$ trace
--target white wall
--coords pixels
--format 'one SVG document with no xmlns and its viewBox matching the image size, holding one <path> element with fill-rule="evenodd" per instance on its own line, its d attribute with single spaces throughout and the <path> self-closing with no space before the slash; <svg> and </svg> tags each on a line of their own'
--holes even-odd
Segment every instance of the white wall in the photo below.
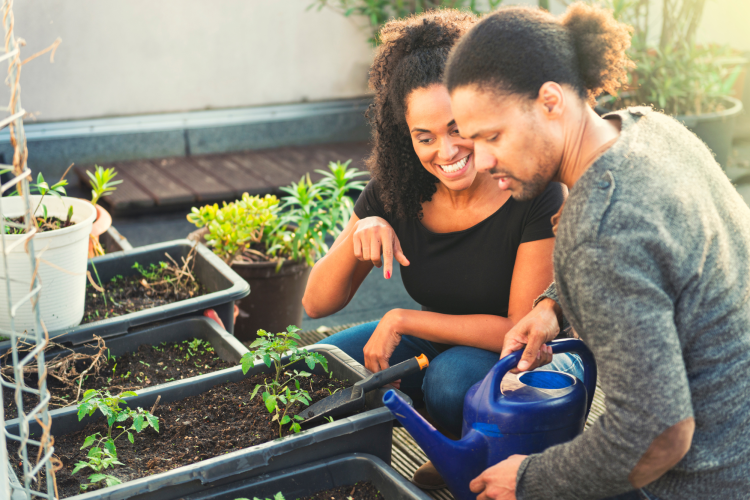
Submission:
<svg viewBox="0 0 750 500">
<path fill-rule="evenodd" d="M 39 112 L 38 120 L 43 121 L 231 107 L 344 98 L 366 94 L 367 71 L 372 55 L 365 32 L 357 28 L 353 22 L 331 11 L 305 10 L 312 0 L 15 0 L 16 34 L 29 42 L 22 52 L 26 57 L 45 47 L 58 36 L 63 39 L 52 65 L 47 58 L 40 58 L 26 65 L 22 74 L 22 101 L 26 111 Z M 0 95 L 0 102 L 6 102 L 6 92 Z"/>
<path fill-rule="evenodd" d="M 365 20 L 346 19 L 331 10 L 307 10 L 310 0 L 15 0 L 16 34 L 26 40 L 25 57 L 45 47 L 57 37 L 63 38 L 53 65 L 45 56 L 26 65 L 22 74 L 22 100 L 26 111 L 37 112 L 38 121 L 48 121 L 311 101 L 361 96 L 367 93 L 366 78 L 373 51 L 366 41 L 369 31 L 354 24 Z M 699 36 L 703 42 L 729 43 L 742 50 L 750 50 L 750 0 L 708 0 Z M 536 5 L 538 0 L 506 0 L 506 4 Z M 6 88 L 0 86 L 0 102 L 7 102 Z M 557 0 L 550 1 L 555 13 L 562 10 Z"/>
</svg>

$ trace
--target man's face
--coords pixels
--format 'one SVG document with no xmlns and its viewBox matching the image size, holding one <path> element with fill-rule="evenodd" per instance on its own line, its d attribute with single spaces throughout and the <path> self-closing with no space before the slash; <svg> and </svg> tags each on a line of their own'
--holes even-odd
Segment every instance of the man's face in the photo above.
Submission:
<svg viewBox="0 0 750 500">
<path fill-rule="evenodd" d="M 473 86 L 456 88 L 451 95 L 451 104 L 455 120 L 463 137 L 474 139 L 474 160 L 477 171 L 491 173 L 502 190 L 509 190 L 516 200 L 527 200 L 539 195 L 556 176 L 562 154 L 562 136 L 556 133 L 555 124 L 544 117 L 540 103 L 520 97 L 503 98 Z"/>
</svg>

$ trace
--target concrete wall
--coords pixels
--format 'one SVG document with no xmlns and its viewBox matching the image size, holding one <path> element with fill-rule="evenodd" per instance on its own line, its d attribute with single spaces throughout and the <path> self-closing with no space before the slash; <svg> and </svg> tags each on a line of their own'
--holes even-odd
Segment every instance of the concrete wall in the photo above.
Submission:
<svg viewBox="0 0 750 500">
<path fill-rule="evenodd" d="M 22 100 L 26 110 L 38 113 L 37 120 L 49 121 L 248 106 L 347 98 L 366 94 L 367 71 L 372 55 L 366 34 L 354 22 L 328 10 L 305 10 L 312 0 L 53 0 L 15 0 L 16 35 L 28 41 L 22 53 L 27 56 L 45 47 L 59 36 L 63 39 L 52 65 L 46 57 L 25 65 L 22 76 Z M 5 102 L 7 94 L 4 87 L 0 102 Z"/>
<path fill-rule="evenodd" d="M 52 65 L 46 57 L 25 65 L 22 77 L 24 107 L 40 121 L 51 121 L 263 105 L 347 98 L 365 95 L 367 72 L 373 52 L 368 43 L 364 19 L 347 19 L 330 10 L 306 10 L 312 0 L 121 0 L 15 0 L 16 34 L 29 42 L 24 49 L 25 57 L 49 45 L 58 35 L 63 41 Z M 700 33 L 701 40 L 732 44 L 742 50 L 750 50 L 747 26 L 750 21 L 750 0 L 708 0 Z M 535 5 L 538 0 L 506 0 L 507 4 Z M 563 10 L 558 0 L 551 0 L 553 13 Z M 0 102 L 6 101 L 6 88 L 0 88 Z"/>
</svg>

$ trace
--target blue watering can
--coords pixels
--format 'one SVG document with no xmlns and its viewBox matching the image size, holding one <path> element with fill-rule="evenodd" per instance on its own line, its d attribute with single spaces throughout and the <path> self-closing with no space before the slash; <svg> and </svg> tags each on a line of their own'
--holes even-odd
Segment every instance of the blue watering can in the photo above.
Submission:
<svg viewBox="0 0 750 500">
<path fill-rule="evenodd" d="M 442 435 L 391 389 L 383 397 L 384 403 L 424 450 L 456 498 L 460 500 L 476 499 L 476 495 L 469 490 L 469 483 L 486 469 L 515 454 L 527 455 L 540 452 L 551 446 L 569 441 L 582 432 L 593 399 L 597 371 L 593 354 L 581 340 L 566 339 L 549 343 L 554 354 L 573 352 L 582 358 L 584 369 L 584 384 L 572 375 L 553 371 L 537 371 L 520 373 L 517 380 L 503 382 L 503 378 L 521 359 L 522 351 L 515 352 L 501 359 L 484 378 L 470 389 L 465 396 L 461 441 L 453 441 Z"/>
</svg>

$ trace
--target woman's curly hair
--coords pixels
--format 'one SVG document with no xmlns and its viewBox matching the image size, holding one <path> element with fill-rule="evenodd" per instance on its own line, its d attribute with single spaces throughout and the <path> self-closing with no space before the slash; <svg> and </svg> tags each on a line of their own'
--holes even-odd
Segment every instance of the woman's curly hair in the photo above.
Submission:
<svg viewBox="0 0 750 500">
<path fill-rule="evenodd" d="M 369 85 L 376 95 L 367 113 L 373 130 L 373 150 L 367 161 L 367 166 L 373 178 L 378 184 L 385 210 L 400 218 L 421 217 L 422 203 L 430 200 L 436 191 L 438 179 L 424 168 L 415 152 L 406 121 L 406 100 L 411 91 L 442 82 L 444 68 L 450 52 L 456 41 L 478 21 L 473 14 L 450 9 L 427 12 L 404 19 L 389 21 L 380 31 L 381 45 L 370 70 Z"/>
</svg>

